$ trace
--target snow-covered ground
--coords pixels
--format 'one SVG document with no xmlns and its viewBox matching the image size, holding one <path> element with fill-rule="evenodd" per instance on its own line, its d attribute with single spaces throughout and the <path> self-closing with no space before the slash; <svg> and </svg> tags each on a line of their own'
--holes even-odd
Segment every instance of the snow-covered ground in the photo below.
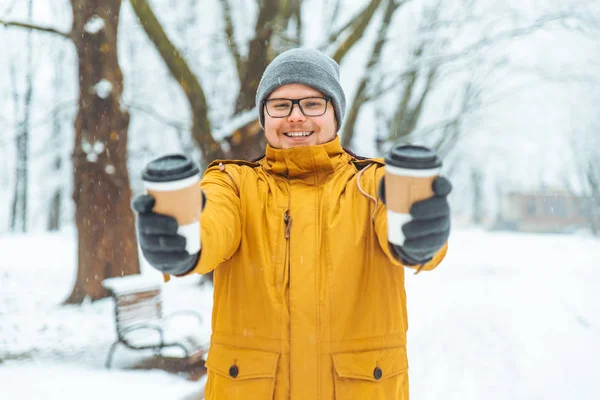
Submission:
<svg viewBox="0 0 600 400">
<path fill-rule="evenodd" d="M 161 370 L 138 370 L 124 369 L 152 356 L 152 352 L 133 352 L 119 345 L 113 360 L 113 369 L 107 370 L 104 366 L 110 346 L 116 338 L 114 323 L 114 304 L 111 299 L 75 306 L 60 306 L 70 293 L 75 277 L 76 242 L 73 233 L 0 237 L 0 400 L 58 399 L 62 400 L 81 399 L 97 400 L 136 399 L 197 399 L 205 380 L 189 381 L 183 376 L 168 373 Z M 162 288 L 165 314 L 184 309 L 196 310 L 201 314 L 209 328 L 212 294 L 207 287 L 198 287 L 198 276 L 173 280 Z M 142 272 L 161 281 L 161 275 L 143 263 Z"/>
<path fill-rule="evenodd" d="M 437 270 L 414 275 L 407 271 L 407 293 L 409 304 L 409 353 L 411 398 L 417 400 L 565 399 L 590 400 L 600 398 L 597 363 L 600 356 L 600 240 L 579 235 L 539 235 L 496 233 L 461 229 L 452 234 L 449 255 Z M 191 399 L 199 393 L 202 381 L 195 382 L 158 370 L 124 370 L 140 356 L 122 348 L 116 351 L 115 368 L 107 371 L 103 366 L 109 347 L 115 337 L 111 299 L 80 306 L 59 306 L 68 294 L 74 279 L 75 247 L 72 233 L 0 237 L 0 361 L 0 399 L 133 399 Z M 210 318 L 211 293 L 196 286 L 197 276 L 170 282 L 163 287 L 166 312 L 182 308 L 199 310 L 208 322 Z M 143 274 L 153 274 L 148 268 L 143 268 Z"/>
</svg>

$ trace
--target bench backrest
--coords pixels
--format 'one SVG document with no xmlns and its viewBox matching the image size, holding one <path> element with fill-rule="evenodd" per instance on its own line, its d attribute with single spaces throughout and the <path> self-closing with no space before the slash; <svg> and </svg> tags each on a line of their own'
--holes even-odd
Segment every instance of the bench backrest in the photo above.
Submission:
<svg viewBox="0 0 600 400">
<path fill-rule="evenodd" d="M 162 306 L 161 293 L 160 289 L 153 289 L 144 291 L 118 294 L 113 296 L 115 300 L 115 313 L 116 327 L 119 334 L 127 328 L 136 325 L 144 325 L 161 319 L 163 315 L 162 310 Z"/>
<path fill-rule="evenodd" d="M 161 293 L 162 284 L 158 281 L 156 276 L 145 276 L 137 274 L 128 276 L 108 278 L 103 281 L 102 284 L 113 298 L 115 303 L 115 315 L 116 329 L 119 337 L 123 337 L 122 332 L 129 327 L 136 325 L 148 325 L 159 321 L 163 316 Z"/>
</svg>

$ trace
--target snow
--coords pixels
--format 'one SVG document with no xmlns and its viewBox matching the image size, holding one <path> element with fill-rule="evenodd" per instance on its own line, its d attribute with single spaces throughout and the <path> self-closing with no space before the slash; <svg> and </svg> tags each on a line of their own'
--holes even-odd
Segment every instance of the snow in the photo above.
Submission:
<svg viewBox="0 0 600 400">
<path fill-rule="evenodd" d="M 96 34 L 101 30 L 104 28 L 105 24 L 103 19 L 97 15 L 93 15 L 86 23 L 84 27 L 84 30 L 88 33 L 92 34 Z"/>
<path fill-rule="evenodd" d="M 406 284 L 409 312 L 408 348 L 411 398 L 421 400 L 446 399 L 469 400 L 494 399 L 567 399 L 590 400 L 599 398 L 596 366 L 600 350 L 600 240 L 584 235 L 540 235 L 481 231 L 477 229 L 456 229 L 452 234 L 449 253 L 437 270 L 416 275 L 407 270 Z M 181 376 L 158 370 L 133 370 L 127 368 L 147 355 L 119 348 L 115 354 L 113 369 L 107 370 L 103 365 L 111 343 L 115 339 L 112 299 L 74 306 L 60 306 L 74 283 L 76 243 L 73 233 L 0 236 L 0 367 L 1 399 L 123 399 L 127 398 L 162 399 L 198 399 L 204 380 L 190 381 Z M 197 286 L 198 276 L 172 280 L 162 286 L 166 312 L 184 309 L 200 312 L 205 323 L 201 330 L 209 328 L 212 294 L 208 287 Z M 156 283 L 161 276 L 143 263 L 141 280 Z M 180 328 L 193 328 L 191 323 Z"/>
<path fill-rule="evenodd" d="M 242 113 L 228 121 L 222 126 L 218 128 L 215 132 L 213 136 L 217 139 L 222 139 L 225 137 L 230 135 L 237 130 L 241 128 L 255 119 L 256 119 L 257 111 L 255 106 L 254 108 L 248 111 Z"/>
<path fill-rule="evenodd" d="M 110 165 L 106 165 L 105 170 L 105 172 L 109 175 L 114 175 L 116 171 L 116 168 L 114 166 L 109 164 Z"/>
<path fill-rule="evenodd" d="M 595 365 L 600 354 L 600 272 L 599 268 L 600 240 L 585 237 L 557 235 L 540 236 L 524 234 L 486 233 L 474 230 L 461 232 L 454 236 L 446 262 L 430 275 L 410 276 L 406 285 L 409 304 L 409 356 L 412 396 L 418 399 L 597 399 L 600 393 L 595 383 L 597 376 Z"/>
<path fill-rule="evenodd" d="M 108 98 L 112 91 L 112 83 L 106 79 L 101 79 L 100 81 L 95 84 L 92 88 L 92 92 L 96 94 L 99 98 L 104 99 Z"/>
<path fill-rule="evenodd" d="M 93 145 L 94 152 L 97 154 L 99 154 L 103 152 L 105 148 L 105 147 L 104 143 L 99 141 L 95 141 Z"/>
<path fill-rule="evenodd" d="M 55 400 L 80 399 L 84 398 L 89 400 L 124 399 L 193 399 L 194 392 L 198 392 L 199 383 L 183 383 L 180 378 L 156 371 L 144 372 L 125 372 L 114 370 L 101 370 L 82 367 L 72 367 L 50 364 L 43 365 L 17 366 L 0 368 L 0 375 L 3 385 L 3 399 L 18 400 L 40 399 Z"/>
<path fill-rule="evenodd" d="M 130 292 L 134 292 L 142 290 L 159 288 L 163 285 L 161 281 L 156 275 L 133 275 L 129 276 L 105 279 L 103 282 L 103 286 L 115 293 L 121 294 Z"/>
<path fill-rule="evenodd" d="M 119 346 L 114 354 L 112 370 L 104 367 L 110 346 L 116 338 L 113 313 L 114 305 L 110 298 L 91 303 L 64 306 L 60 305 L 68 296 L 75 280 L 76 238 L 73 233 L 64 232 L 59 234 L 40 234 L 0 236 L 0 343 L 0 399 L 13 400 L 42 398 L 68 400 L 83 397 L 93 399 L 118 399 L 143 397 L 147 399 L 181 399 L 199 394 L 204 380 L 190 381 L 184 375 L 170 374 L 161 370 L 136 370 L 128 369 L 153 355 L 150 351 L 135 352 Z M 168 333 L 178 334 L 193 330 L 207 340 L 209 336 L 212 300 L 212 292 L 205 287 L 198 287 L 197 283 L 199 276 L 172 280 L 167 284 L 162 284 L 164 313 L 169 315 L 182 310 L 192 310 L 200 314 L 203 322 L 200 326 L 197 319 L 180 317 L 167 321 L 174 326 Z M 161 275 L 143 262 L 142 267 L 143 280 L 161 282 Z"/>
</svg>

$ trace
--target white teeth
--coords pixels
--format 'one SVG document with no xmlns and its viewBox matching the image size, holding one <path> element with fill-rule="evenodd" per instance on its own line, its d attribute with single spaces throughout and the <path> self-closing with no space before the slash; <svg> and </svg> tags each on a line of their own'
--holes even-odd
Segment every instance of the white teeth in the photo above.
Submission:
<svg viewBox="0 0 600 400">
<path fill-rule="evenodd" d="M 289 132 L 285 134 L 286 136 L 291 137 L 298 137 L 307 136 L 311 134 L 313 132 L 307 131 L 309 132 Z"/>
</svg>

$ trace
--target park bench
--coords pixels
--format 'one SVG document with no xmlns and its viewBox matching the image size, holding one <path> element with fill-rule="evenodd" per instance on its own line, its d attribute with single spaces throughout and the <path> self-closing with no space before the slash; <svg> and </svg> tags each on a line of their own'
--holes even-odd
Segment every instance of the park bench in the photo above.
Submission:
<svg viewBox="0 0 600 400">
<path fill-rule="evenodd" d="M 117 340 L 111 345 L 105 365 L 110 368 L 113 356 L 117 347 L 121 344 L 132 350 L 152 350 L 155 356 L 170 360 L 177 359 L 187 365 L 191 365 L 201 361 L 208 351 L 208 337 L 202 338 L 201 333 L 207 328 L 203 326 L 202 316 L 190 310 L 173 312 L 167 316 L 163 316 L 163 305 L 161 295 L 162 282 L 147 276 L 137 275 L 104 279 L 102 284 L 114 300 L 114 312 Z M 189 330 L 192 325 L 192 332 L 185 332 Z"/>
</svg>

